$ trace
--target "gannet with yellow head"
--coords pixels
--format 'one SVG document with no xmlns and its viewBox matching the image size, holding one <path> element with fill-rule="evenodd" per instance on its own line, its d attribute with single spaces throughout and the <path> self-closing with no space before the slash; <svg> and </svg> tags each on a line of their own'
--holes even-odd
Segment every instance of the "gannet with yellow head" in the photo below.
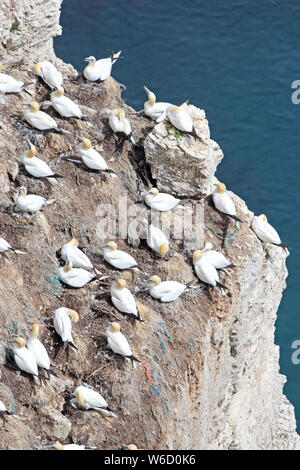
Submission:
<svg viewBox="0 0 300 470">
<path fill-rule="evenodd" d="M 58 128 L 56 121 L 52 117 L 46 113 L 40 110 L 39 105 L 37 102 L 34 101 L 25 105 L 24 116 L 26 121 L 33 127 L 39 130 L 49 130 Z"/>
<path fill-rule="evenodd" d="M 30 337 L 27 343 L 27 347 L 34 357 L 38 366 L 38 367 L 42 368 L 46 370 L 48 374 L 48 378 L 50 379 L 50 359 L 48 354 L 44 346 L 38 338 L 40 328 L 39 324 L 36 323 L 32 325 L 32 332 Z"/>
<path fill-rule="evenodd" d="M 233 268 L 236 266 L 230 262 L 223 254 L 215 250 L 213 250 L 213 246 L 211 242 L 207 242 L 203 250 L 202 249 L 203 256 L 206 260 L 212 264 L 217 270 L 220 269 L 225 271 L 227 267 L 228 268 Z"/>
<path fill-rule="evenodd" d="M 64 95 L 64 88 L 61 86 L 51 93 L 51 101 L 52 105 L 59 115 L 66 118 L 70 118 L 72 117 L 80 119 L 83 117 L 82 113 L 78 105 L 69 98 Z"/>
<path fill-rule="evenodd" d="M 137 307 L 136 302 L 134 297 L 127 287 L 126 281 L 123 279 L 119 279 L 112 283 L 110 292 L 111 294 L 111 299 L 114 306 L 122 313 L 132 316 L 136 319 L 143 322 L 141 318 Z"/>
<path fill-rule="evenodd" d="M 68 451 L 77 450 L 83 450 L 85 449 L 85 445 L 71 444 L 62 445 L 58 440 L 53 447 L 57 450 L 70 450 Z"/>
<path fill-rule="evenodd" d="M 78 150 L 81 158 L 83 162 L 88 168 L 99 171 L 104 171 L 110 173 L 115 173 L 109 169 L 106 162 L 100 153 L 95 150 L 92 146 L 90 139 L 86 138 L 81 138 L 82 141 L 79 146 Z"/>
<path fill-rule="evenodd" d="M 36 378 L 39 378 L 38 368 L 37 363 L 31 351 L 26 348 L 26 342 L 24 338 L 18 337 L 15 341 L 16 345 L 14 348 L 14 359 L 19 369 L 27 373 L 32 375 Z"/>
<path fill-rule="evenodd" d="M 27 138 L 27 142 L 29 149 L 23 153 L 23 161 L 26 171 L 31 175 L 38 178 L 44 178 L 42 177 L 53 178 L 61 178 L 62 176 L 57 174 L 53 172 L 46 162 L 36 157 L 36 147 Z"/>
<path fill-rule="evenodd" d="M 69 242 L 63 245 L 61 249 L 61 256 L 64 261 L 69 260 L 72 264 L 74 268 L 82 268 L 86 270 L 93 270 L 94 268 L 91 262 L 87 256 L 78 248 L 79 243 L 76 238 L 72 238 Z"/>
<path fill-rule="evenodd" d="M 41 61 L 43 62 L 39 62 L 34 65 L 34 73 L 42 78 L 43 81 L 52 89 L 62 86 L 63 82 L 63 77 L 60 71 L 58 71 L 54 65 L 51 62 L 47 61 Z"/>
<path fill-rule="evenodd" d="M 68 259 L 66 259 L 66 264 L 58 269 L 60 280 L 64 283 L 71 287 L 76 288 L 80 288 L 84 286 L 88 283 L 98 278 L 98 276 L 95 272 L 87 271 L 86 269 L 78 268 L 74 268 L 72 262 Z"/>
<path fill-rule="evenodd" d="M 121 270 L 134 268 L 138 266 L 137 262 L 132 256 L 124 251 L 118 250 L 118 246 L 115 242 L 111 241 L 104 246 L 104 259 L 110 264 L 114 267 Z"/>
<path fill-rule="evenodd" d="M 21 92 L 25 86 L 24 82 L 20 81 L 17 80 L 9 75 L 2 73 L 2 66 L 0 63 L 0 93 L 14 93 Z"/>
<path fill-rule="evenodd" d="M 6 240 L 0 237 L 0 254 L 3 253 L 10 251 L 16 254 L 26 254 L 26 253 L 19 250 L 14 249 Z"/>
<path fill-rule="evenodd" d="M 286 250 L 291 247 L 281 242 L 279 235 L 272 225 L 268 223 L 268 220 L 265 214 L 262 214 L 254 217 L 252 221 L 251 226 L 253 230 L 261 241 L 265 243 L 270 243 L 274 245 L 278 246 Z"/>
<path fill-rule="evenodd" d="M 150 295 L 155 298 L 160 300 L 162 302 L 171 302 L 176 300 L 184 291 L 190 287 L 193 281 L 190 282 L 185 285 L 185 284 L 175 281 L 164 281 L 162 282 L 160 277 L 156 275 L 152 275 L 149 280 L 150 288 Z"/>
<path fill-rule="evenodd" d="M 106 330 L 106 334 L 108 343 L 108 345 L 112 350 L 116 354 L 122 355 L 127 359 L 131 361 L 132 365 L 134 365 L 134 361 L 141 362 L 136 358 L 134 357 L 131 349 L 127 340 L 124 335 L 120 331 L 120 325 L 114 321 Z"/>
<path fill-rule="evenodd" d="M 89 64 L 85 68 L 83 72 L 84 77 L 89 81 L 96 81 L 98 80 L 103 81 L 108 78 L 111 74 L 112 65 L 119 59 L 121 52 L 120 50 L 116 55 L 113 51 L 109 58 L 107 58 L 96 60 L 95 56 L 90 56 L 84 59 Z"/>
<path fill-rule="evenodd" d="M 144 198 L 147 205 L 153 209 L 158 211 L 163 212 L 171 210 L 181 202 L 181 201 L 173 196 L 166 193 L 162 193 L 156 188 L 152 188 L 141 196 L 145 197 Z"/>
<path fill-rule="evenodd" d="M 73 398 L 69 401 L 74 408 L 79 409 L 87 410 L 92 409 L 99 411 L 109 416 L 116 417 L 116 416 L 110 408 L 108 404 L 104 398 L 100 394 L 100 393 L 85 386 L 81 385 L 76 388 L 74 392 L 75 398 Z"/>
<path fill-rule="evenodd" d="M 55 199 L 50 199 L 48 200 L 41 196 L 35 195 L 28 195 L 26 187 L 19 187 L 16 199 L 16 205 L 17 209 L 21 211 L 30 213 L 34 213 L 39 210 L 44 206 L 52 204 L 55 202 Z"/>
<path fill-rule="evenodd" d="M 57 333 L 61 338 L 64 351 L 68 345 L 77 350 L 77 348 L 74 344 L 72 336 L 72 328 L 73 324 L 79 322 L 79 317 L 78 313 L 74 310 L 64 307 L 57 308 L 54 313 L 54 328 Z"/>
<path fill-rule="evenodd" d="M 227 215 L 233 219 L 238 222 L 243 222 L 237 217 L 236 213 L 236 209 L 234 204 L 231 198 L 227 192 L 226 191 L 226 187 L 224 183 L 218 183 L 218 184 L 215 190 L 212 195 L 212 197 L 214 204 L 215 208 L 222 213 L 226 214 Z"/>
<path fill-rule="evenodd" d="M 162 231 L 157 227 L 156 227 L 152 224 L 150 224 L 148 228 L 147 235 L 147 243 L 150 248 L 157 253 L 162 257 L 164 257 L 168 251 L 169 249 L 169 243 L 166 237 Z"/>
<path fill-rule="evenodd" d="M 174 127 L 182 132 L 187 133 L 198 139 L 203 140 L 197 133 L 194 127 L 192 119 L 190 115 L 182 105 L 180 106 L 170 105 L 166 111 L 166 116 L 171 123 Z"/>
<path fill-rule="evenodd" d="M 158 122 L 162 121 L 166 116 L 166 111 L 169 106 L 171 106 L 171 104 L 167 102 L 156 102 L 156 97 L 154 93 L 149 90 L 145 85 L 144 89 L 146 92 L 149 100 L 144 103 L 144 113 L 152 119 Z"/>
<path fill-rule="evenodd" d="M 123 445 L 121 446 L 121 450 L 125 450 L 132 451 L 139 450 L 135 444 L 131 444 L 127 445 Z"/>
<path fill-rule="evenodd" d="M 125 117 L 125 113 L 124 109 L 117 109 L 109 111 L 108 116 L 109 114 L 109 124 L 114 133 L 115 133 L 129 140 L 134 144 L 136 143 L 135 139 L 133 138 L 132 133 L 131 125 L 127 118 Z"/>
<path fill-rule="evenodd" d="M 218 273 L 216 269 L 209 261 L 205 259 L 204 253 L 200 250 L 196 250 L 193 254 L 193 262 L 196 274 L 201 281 L 209 286 L 216 287 L 227 288 L 223 285 L 219 282 L 219 277 Z"/>
</svg>

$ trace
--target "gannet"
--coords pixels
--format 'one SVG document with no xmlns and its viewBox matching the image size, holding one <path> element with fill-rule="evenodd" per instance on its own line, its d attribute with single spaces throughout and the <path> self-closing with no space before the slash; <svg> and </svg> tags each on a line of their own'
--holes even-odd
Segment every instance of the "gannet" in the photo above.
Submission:
<svg viewBox="0 0 300 470">
<path fill-rule="evenodd" d="M 127 450 L 131 451 L 138 450 L 137 446 L 134 444 L 130 444 L 128 445 L 123 445 L 121 446 L 121 450 Z"/>
<path fill-rule="evenodd" d="M 70 99 L 64 95 L 64 88 L 60 86 L 56 91 L 51 92 L 51 101 L 52 105 L 55 109 L 61 116 L 66 118 L 75 117 L 81 119 L 82 117 L 82 113 L 78 105 Z"/>
<path fill-rule="evenodd" d="M 0 93 L 15 93 L 20 92 L 24 89 L 25 83 L 21 81 L 16 80 L 16 79 L 9 75 L 2 73 L 2 66 L 0 63 Z"/>
<path fill-rule="evenodd" d="M 104 171 L 106 172 L 115 173 L 107 167 L 107 164 L 103 157 L 93 148 L 91 142 L 88 138 L 84 138 L 80 144 L 78 150 L 81 158 L 84 164 L 89 168 L 95 170 Z"/>
<path fill-rule="evenodd" d="M 144 103 L 144 110 L 145 114 L 155 121 L 159 118 L 159 121 L 163 120 L 166 116 L 166 109 L 172 104 L 165 102 L 156 102 L 156 97 L 154 93 L 149 90 L 145 85 L 144 88 L 146 92 L 149 100 Z"/>
<path fill-rule="evenodd" d="M 31 351 L 26 348 L 26 343 L 25 338 L 19 337 L 15 340 L 17 346 L 14 349 L 14 359 L 17 365 L 21 370 L 26 372 L 34 376 L 35 378 L 39 378 L 38 368 L 37 363 Z"/>
<path fill-rule="evenodd" d="M 4 420 L 4 416 L 5 414 L 12 415 L 13 413 L 7 409 L 3 402 L 0 399 L 0 416 L 2 416 Z"/>
<path fill-rule="evenodd" d="M 130 122 L 129 122 L 125 116 L 125 112 L 124 109 L 116 109 L 109 112 L 109 124 L 114 133 L 115 133 L 129 140 L 134 144 L 136 143 L 136 142 L 132 135 L 132 131 Z"/>
<path fill-rule="evenodd" d="M 51 62 L 47 61 L 42 61 L 44 62 L 39 62 L 35 64 L 34 69 L 34 73 L 41 77 L 46 84 L 51 88 L 56 88 L 60 87 L 63 83 L 63 79 L 62 75 Z"/>
<path fill-rule="evenodd" d="M 140 316 L 136 303 L 135 299 L 129 290 L 126 286 L 126 281 L 123 279 L 119 279 L 112 283 L 110 292 L 111 294 L 111 299 L 114 306 L 121 312 L 132 316 L 136 319 L 143 322 Z"/>
<path fill-rule="evenodd" d="M 27 139 L 29 150 L 25 151 L 23 155 L 23 161 L 26 171 L 32 176 L 40 178 L 44 177 L 51 178 L 51 177 L 56 178 L 62 178 L 62 176 L 57 174 L 53 172 L 46 162 L 36 157 L 36 147 Z"/>
<path fill-rule="evenodd" d="M 24 116 L 26 121 L 33 127 L 39 130 L 44 130 L 57 129 L 57 124 L 53 118 L 44 112 L 39 110 L 39 104 L 36 102 L 32 102 L 29 104 L 25 105 Z"/>
<path fill-rule="evenodd" d="M 129 254 L 121 250 L 118 250 L 118 246 L 115 242 L 111 241 L 104 246 L 104 259 L 115 268 L 123 270 L 126 269 L 130 269 L 138 266 L 136 260 Z"/>
<path fill-rule="evenodd" d="M 262 241 L 266 243 L 270 243 L 277 246 L 281 247 L 286 250 L 291 247 L 281 242 L 281 240 L 277 232 L 272 225 L 269 224 L 266 215 L 262 214 L 253 218 L 251 226 L 258 238 Z"/>
<path fill-rule="evenodd" d="M 120 325 L 114 321 L 106 330 L 106 334 L 108 343 L 108 345 L 112 350 L 115 353 L 123 356 L 131 361 L 134 366 L 134 361 L 141 362 L 136 358 L 134 357 L 128 342 L 124 335 L 120 331 Z"/>
<path fill-rule="evenodd" d="M 83 450 L 85 449 L 85 445 L 81 445 L 73 444 L 62 445 L 61 443 L 57 441 L 54 446 L 56 450 Z"/>
<path fill-rule="evenodd" d="M 193 281 L 192 281 L 186 285 L 176 281 L 166 281 L 162 282 L 160 277 L 156 275 L 150 277 L 150 292 L 151 296 L 163 302 L 171 302 L 176 300 L 185 290 L 189 288 Z"/>
<path fill-rule="evenodd" d="M 28 212 L 33 213 L 39 210 L 44 206 L 52 204 L 55 202 L 55 199 L 50 199 L 48 200 L 43 197 L 36 195 L 28 195 L 27 193 L 27 189 L 24 187 L 22 187 L 18 189 L 18 194 L 15 202 L 18 209 L 24 212 Z"/>
<path fill-rule="evenodd" d="M 38 367 L 42 368 L 46 370 L 48 374 L 48 378 L 50 378 L 50 359 L 46 350 L 44 346 L 38 338 L 40 328 L 38 324 L 32 324 L 32 332 L 30 337 L 27 343 L 27 347 L 34 357 L 38 366 Z"/>
<path fill-rule="evenodd" d="M 54 313 L 55 313 L 54 320 L 54 326 L 55 330 L 62 340 L 63 344 L 64 351 L 68 345 L 76 349 L 78 348 L 74 344 L 72 336 L 72 327 L 73 323 L 77 323 L 79 319 L 78 313 L 74 310 L 65 307 L 61 307 L 56 309 Z"/>
<path fill-rule="evenodd" d="M 116 416 L 109 407 L 106 401 L 100 394 L 100 393 L 87 387 L 81 385 L 75 389 L 74 394 L 76 398 L 71 399 L 70 402 L 73 407 L 86 410 L 93 409 L 101 412 L 104 414 L 111 416 L 116 417 Z"/>
<path fill-rule="evenodd" d="M 69 260 L 72 264 L 74 268 L 82 268 L 86 270 L 93 270 L 94 268 L 92 264 L 88 258 L 78 247 L 78 241 L 76 238 L 72 238 L 69 242 L 63 245 L 61 249 L 61 256 L 64 261 Z"/>
<path fill-rule="evenodd" d="M 112 52 L 109 58 L 106 58 L 98 60 L 93 56 L 85 58 L 85 61 L 90 63 L 85 67 L 83 73 L 84 77 L 89 81 L 95 81 L 99 80 L 103 81 L 109 77 L 111 73 L 112 65 L 116 62 L 122 52 L 120 51 L 117 53 Z"/>
<path fill-rule="evenodd" d="M 8 251 L 11 251 L 15 253 L 16 254 L 24 254 L 26 253 L 21 251 L 13 248 L 11 246 L 6 240 L 0 237 L 0 253 L 4 253 Z"/>
<path fill-rule="evenodd" d="M 241 222 L 242 222 L 236 215 L 236 210 L 233 202 L 231 198 L 227 192 L 226 191 L 226 187 L 224 183 L 218 183 L 217 187 L 213 193 L 212 196 L 215 207 L 215 208 L 221 212 L 226 214 L 236 221 Z"/>
<path fill-rule="evenodd" d="M 67 260 L 65 266 L 58 268 L 59 276 L 60 280 L 64 283 L 72 287 L 76 288 L 80 288 L 82 287 L 91 281 L 96 279 L 98 275 L 94 272 L 91 272 L 81 268 L 73 268 L 73 263 L 69 260 Z"/>
<path fill-rule="evenodd" d="M 180 199 L 177 199 L 173 196 L 166 193 L 160 193 L 158 189 L 157 188 L 153 188 L 147 192 L 142 195 L 145 199 L 146 204 L 153 209 L 162 212 L 171 210 L 181 202 Z"/>
<path fill-rule="evenodd" d="M 169 247 L 169 243 L 166 237 L 163 232 L 152 224 L 150 224 L 148 228 L 147 235 L 147 243 L 149 247 L 157 253 L 161 255 L 162 257 L 165 256 L 168 251 Z"/>
<path fill-rule="evenodd" d="M 196 274 L 200 280 L 204 283 L 214 287 L 218 286 L 222 288 L 227 288 L 219 282 L 219 278 L 218 273 L 215 267 L 207 260 L 205 258 L 202 251 L 198 250 L 193 253 L 193 262 Z"/>
<path fill-rule="evenodd" d="M 203 257 L 210 263 L 218 270 L 219 269 L 225 270 L 227 268 L 232 268 L 236 266 L 230 262 L 223 254 L 218 252 L 218 251 L 212 249 L 213 247 L 212 243 L 208 242 L 209 243 L 206 243 L 205 247 L 202 251 Z"/>
<path fill-rule="evenodd" d="M 177 129 L 181 131 L 189 134 L 201 140 L 201 138 L 197 133 L 194 127 L 192 119 L 189 114 L 182 106 L 178 106 L 170 105 L 166 111 L 166 116 L 173 126 Z"/>
</svg>

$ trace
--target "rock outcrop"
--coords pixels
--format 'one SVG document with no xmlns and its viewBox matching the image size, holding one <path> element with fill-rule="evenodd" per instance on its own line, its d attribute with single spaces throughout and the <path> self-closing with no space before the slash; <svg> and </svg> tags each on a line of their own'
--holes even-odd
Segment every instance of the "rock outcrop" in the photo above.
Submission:
<svg viewBox="0 0 300 470">
<path fill-rule="evenodd" d="M 210 195 L 215 182 L 214 171 L 223 155 L 217 144 L 211 139 L 204 111 L 188 105 L 187 110 L 200 118 L 196 128 L 206 143 L 175 133 L 166 122 L 156 125 L 129 107 L 126 111 L 139 144 L 135 149 L 127 142 L 117 142 L 108 127 L 107 110 L 123 105 L 118 84 L 111 77 L 101 84 L 88 84 L 69 66 L 56 59 L 52 47 L 52 36 L 61 32 L 58 22 L 60 1 L 4 1 L 0 5 L 1 58 L 6 72 L 27 79 L 37 58 L 53 60 L 64 73 L 66 95 L 78 101 L 88 121 L 60 119 L 49 104 L 49 88 L 31 76 L 30 92 L 69 134 L 41 133 L 30 128 L 23 120 L 23 103 L 31 99 L 26 94 L 1 97 L 0 120 L 0 145 L 2 152 L 0 167 L 0 234 L 16 248 L 26 251 L 26 255 L 6 254 L 0 260 L 0 398 L 16 415 L 7 417 L 0 429 L 0 449 L 39 449 L 58 440 L 93 446 L 99 449 L 116 449 L 133 442 L 141 449 L 299 449 L 293 408 L 282 392 L 285 379 L 279 372 L 279 349 L 274 343 L 274 325 L 286 278 L 285 251 L 268 245 L 266 252 L 249 226 L 253 215 L 238 196 L 231 194 L 243 223 L 239 229 L 213 208 Z M 238 266 L 227 277 L 221 277 L 228 288 L 224 296 L 216 291 L 209 294 L 200 286 L 186 292 L 174 303 L 162 304 L 147 296 L 137 295 L 142 324 L 127 318 L 114 309 L 109 300 L 110 282 L 121 275 L 103 261 L 101 245 L 106 226 L 119 228 L 116 238 L 120 247 L 133 255 L 140 265 L 140 272 L 122 272 L 131 291 L 144 284 L 150 275 L 158 274 L 163 278 L 198 284 L 191 263 L 192 250 L 209 240 Z M 165 260 L 152 257 L 145 243 L 132 235 L 139 210 L 144 218 L 146 209 L 134 204 L 154 180 L 159 188 L 185 197 L 198 195 L 202 198 L 183 202 L 191 209 L 164 214 L 162 222 L 171 228 L 171 251 Z M 28 338 L 32 323 L 37 321 L 42 325 L 41 338 L 51 357 L 52 378 L 45 387 L 32 387 L 27 376 L 18 374 L 11 356 L 12 340 L 20 335 Z M 60 281 L 58 273 L 60 247 L 73 236 L 79 239 L 81 247 L 106 279 L 92 283 L 79 290 L 66 289 Z M 88 137 L 103 154 L 116 177 L 89 172 L 68 161 L 64 156 L 74 155 L 81 136 Z M 53 311 L 60 306 L 67 306 L 78 311 L 80 319 L 73 329 L 77 353 L 60 351 L 55 358 L 58 339 L 53 330 Z M 117 418 L 106 417 L 96 411 L 83 412 L 70 407 L 70 397 L 78 384 L 87 384 L 100 392 L 116 412 Z M 36 145 L 39 156 L 64 177 L 57 185 L 30 177 L 22 166 L 22 154 L 26 148 L 26 136 Z M 15 217 L 10 209 L 15 191 L 18 186 L 26 186 L 29 192 L 56 199 L 56 203 L 30 217 Z M 118 320 L 135 354 L 142 362 L 135 368 L 107 349 L 105 331 L 109 322 Z M 179 224 L 192 220 L 192 229 L 201 228 L 200 235 L 177 236 Z M 134 247 L 126 242 L 128 223 L 131 228 L 130 237 Z M 188 219 L 198 211 L 198 220 Z M 129 209 L 119 211 L 120 204 Z"/>
</svg>

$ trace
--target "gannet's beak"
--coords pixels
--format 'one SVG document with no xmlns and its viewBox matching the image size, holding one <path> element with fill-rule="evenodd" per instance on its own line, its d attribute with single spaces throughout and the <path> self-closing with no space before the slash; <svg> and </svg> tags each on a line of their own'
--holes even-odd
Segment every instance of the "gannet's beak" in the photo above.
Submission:
<svg viewBox="0 0 300 470">
<path fill-rule="evenodd" d="M 26 139 L 27 143 L 29 148 L 30 151 L 33 145 L 27 137 Z"/>
<path fill-rule="evenodd" d="M 91 62 L 94 60 L 89 57 L 87 58 L 86 58 L 83 60 L 87 62 Z"/>
<path fill-rule="evenodd" d="M 150 93 L 151 93 L 149 89 L 145 86 L 144 85 L 144 89 L 148 96 L 148 98 Z"/>
<path fill-rule="evenodd" d="M 152 194 L 152 192 L 150 191 L 148 191 L 144 193 L 141 193 L 141 196 L 144 197 L 144 196 Z"/>
</svg>

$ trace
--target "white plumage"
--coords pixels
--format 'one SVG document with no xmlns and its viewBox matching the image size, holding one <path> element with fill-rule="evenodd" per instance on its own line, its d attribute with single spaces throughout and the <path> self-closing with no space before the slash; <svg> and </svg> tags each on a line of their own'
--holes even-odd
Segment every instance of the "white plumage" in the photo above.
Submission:
<svg viewBox="0 0 300 470">
<path fill-rule="evenodd" d="M 196 251 L 193 255 L 193 260 L 195 271 L 198 277 L 201 281 L 214 287 L 216 287 L 219 283 L 219 278 L 218 273 L 216 269 L 204 256 L 200 251 Z"/>
<path fill-rule="evenodd" d="M 94 268 L 91 262 L 87 256 L 78 248 L 78 241 L 74 237 L 71 241 L 63 245 L 61 249 L 61 256 L 64 261 L 69 260 L 74 268 L 81 268 L 87 270 L 93 270 Z"/>
<path fill-rule="evenodd" d="M 86 269 L 78 268 L 73 268 L 72 264 L 68 259 L 65 266 L 58 268 L 60 280 L 64 283 L 72 287 L 77 288 L 81 288 L 89 282 L 98 276 L 93 272 L 87 271 Z"/>
<path fill-rule="evenodd" d="M 161 282 L 161 280 L 158 276 L 154 276 L 151 278 L 150 291 L 151 296 L 164 302 L 170 302 L 174 301 L 186 290 L 188 286 L 179 282 L 175 281 L 165 281 Z"/>
<path fill-rule="evenodd" d="M 17 254 L 25 254 L 25 253 L 19 250 L 17 250 L 13 249 L 9 243 L 4 239 L 0 237 L 0 253 L 3 253 L 7 251 L 11 251 Z"/>
<path fill-rule="evenodd" d="M 65 307 L 61 307 L 56 309 L 54 313 L 55 313 L 54 320 L 54 328 L 57 333 L 61 338 L 64 345 L 69 344 L 72 346 L 74 346 L 72 335 L 72 328 L 73 322 L 78 321 L 78 316 L 77 312 Z"/>
<path fill-rule="evenodd" d="M 60 87 L 63 83 L 63 77 L 60 71 L 58 71 L 54 65 L 51 62 L 47 61 L 42 61 L 44 62 L 39 62 L 35 65 L 34 70 L 36 74 L 40 76 L 47 85 L 51 88 L 56 88 Z"/>
<path fill-rule="evenodd" d="M 167 108 L 166 113 L 166 115 L 169 120 L 174 127 L 179 130 L 185 132 L 192 133 L 194 128 L 192 119 L 187 111 L 181 106 L 180 107 L 171 105 Z"/>
<path fill-rule="evenodd" d="M 132 143 L 135 144 L 135 139 L 131 136 L 132 132 L 131 125 L 127 118 L 125 116 L 125 111 L 122 109 L 117 109 L 109 112 L 109 124 L 114 133 L 118 133 L 126 137 L 131 140 Z"/>
<path fill-rule="evenodd" d="M 38 377 L 38 368 L 37 363 L 31 351 L 26 348 L 26 341 L 22 338 L 17 338 L 17 342 L 18 346 L 14 348 L 14 359 L 17 365 L 21 370 L 33 375 L 33 376 Z"/>
<path fill-rule="evenodd" d="M 4 403 L 0 400 L 0 414 L 12 414 L 7 408 Z"/>
<path fill-rule="evenodd" d="M 48 200 L 43 197 L 36 195 L 27 195 L 27 190 L 24 186 L 18 189 L 18 194 L 16 198 L 16 205 L 18 209 L 22 211 L 27 212 L 33 213 L 39 210 L 44 206 L 49 205 L 55 202 L 55 199 L 49 200 Z"/>
<path fill-rule="evenodd" d="M 2 73 L 1 74 L 2 69 L 2 65 L 0 63 L 0 93 L 15 93 L 20 92 L 22 91 L 24 86 L 24 82 L 16 80 L 16 79 L 9 75 Z"/>
<path fill-rule="evenodd" d="M 36 157 L 36 147 L 28 141 L 29 150 L 25 151 L 23 155 L 23 161 L 26 171 L 31 175 L 35 177 L 51 177 L 55 175 L 55 174 L 51 169 L 46 162 Z"/>
<path fill-rule="evenodd" d="M 151 190 L 144 194 L 145 201 L 148 206 L 158 211 L 163 212 L 171 210 L 181 202 L 180 200 L 169 194 L 165 193 L 160 193 L 157 188 L 152 188 Z"/>
<path fill-rule="evenodd" d="M 162 231 L 157 227 L 156 227 L 152 224 L 150 224 L 148 228 L 147 237 L 147 243 L 150 248 L 162 256 L 164 256 L 167 252 L 169 248 L 169 243 L 166 237 Z"/>
<path fill-rule="evenodd" d="M 58 127 L 56 121 L 50 116 L 44 112 L 39 110 L 39 106 L 37 102 L 33 102 L 25 106 L 24 115 L 26 121 L 33 127 L 39 130 L 46 130 L 55 129 Z"/>
<path fill-rule="evenodd" d="M 166 111 L 169 106 L 171 106 L 171 104 L 167 102 L 156 102 L 156 97 L 154 93 L 149 90 L 145 85 L 144 88 L 146 92 L 149 100 L 144 103 L 144 113 L 152 119 L 158 122 L 162 121 L 166 116 Z"/>
<path fill-rule="evenodd" d="M 83 139 L 83 142 L 80 143 L 78 150 L 81 158 L 83 162 L 88 168 L 101 171 L 105 171 L 109 169 L 106 162 L 99 152 L 96 151 L 91 145 L 91 141 L 88 139 Z"/>
<path fill-rule="evenodd" d="M 133 315 L 135 317 L 139 320 L 141 320 L 139 314 L 134 296 L 132 294 L 126 286 L 125 280 L 121 279 L 112 283 L 110 292 L 111 294 L 111 299 L 114 306 L 121 312 L 129 315 Z"/>
<path fill-rule="evenodd" d="M 236 215 L 236 209 L 234 204 L 231 198 L 227 192 L 226 193 L 226 188 L 225 184 L 221 183 L 219 183 L 216 188 L 212 195 L 212 198 L 215 206 L 217 210 L 230 216 L 235 220 L 240 221 Z"/>
<path fill-rule="evenodd" d="M 210 246 L 212 246 L 208 243 L 203 251 L 203 258 L 213 265 L 216 269 L 223 269 L 231 266 L 232 265 L 231 261 L 226 258 L 223 254 L 215 250 L 212 250 Z"/>
<path fill-rule="evenodd" d="M 69 118 L 74 117 L 81 119 L 82 117 L 82 113 L 79 106 L 75 103 L 69 98 L 64 95 L 64 89 L 61 87 L 57 87 L 59 88 L 51 93 L 51 101 L 52 105 L 59 114 L 63 117 Z"/>
<path fill-rule="evenodd" d="M 76 398 L 71 399 L 70 402 L 73 407 L 82 409 L 86 410 L 93 409 L 101 412 L 108 415 L 116 417 L 110 410 L 108 404 L 99 392 L 96 391 L 82 385 L 76 388 L 74 393 Z"/>
<path fill-rule="evenodd" d="M 31 336 L 27 342 L 27 347 L 34 357 L 38 366 L 48 371 L 49 377 L 50 375 L 50 359 L 45 347 L 44 346 L 38 338 L 39 330 L 39 325 L 35 323 L 32 327 L 32 332 Z"/>
<path fill-rule="evenodd" d="M 98 60 L 93 56 L 86 58 L 85 61 L 90 63 L 84 68 L 83 74 L 86 79 L 90 81 L 95 81 L 100 80 L 102 81 L 108 78 L 111 74 L 112 65 L 116 62 L 122 52 L 120 51 L 115 54 L 113 52 L 109 58 L 100 59 Z"/>
<path fill-rule="evenodd" d="M 120 328 L 118 324 L 114 323 L 113 324 L 109 326 L 106 330 L 107 339 L 109 347 L 111 348 L 114 353 L 119 354 L 128 358 L 129 358 L 134 355 L 133 354 L 130 347 L 128 342 L 124 335 L 120 332 Z M 118 328 L 114 328 L 117 324 Z"/>
<path fill-rule="evenodd" d="M 114 242 L 110 242 L 105 245 L 104 250 L 104 259 L 110 264 L 114 267 L 121 270 L 133 268 L 137 266 L 136 260 L 129 254 L 121 250 L 117 250 L 117 244 Z"/>
<path fill-rule="evenodd" d="M 251 223 L 252 228 L 260 240 L 267 243 L 271 243 L 272 244 L 281 246 L 282 245 L 287 248 L 287 246 L 283 244 L 282 243 L 278 233 L 277 232 L 272 225 L 268 223 L 266 216 L 263 214 L 259 215 L 261 216 L 255 216 L 252 221 L 252 225 Z"/>
</svg>

